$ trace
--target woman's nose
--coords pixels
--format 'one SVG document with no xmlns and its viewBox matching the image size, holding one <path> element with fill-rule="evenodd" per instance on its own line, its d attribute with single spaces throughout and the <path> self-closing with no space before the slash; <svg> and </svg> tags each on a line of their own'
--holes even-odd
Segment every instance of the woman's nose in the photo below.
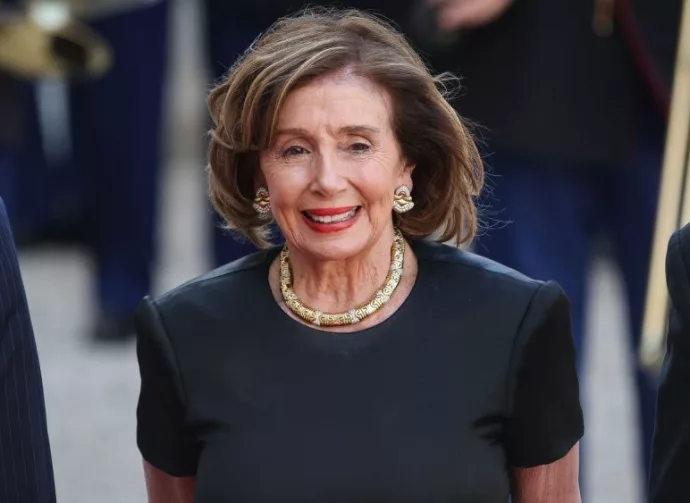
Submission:
<svg viewBox="0 0 690 503">
<path fill-rule="evenodd" d="M 332 196 L 344 190 L 347 186 L 347 181 L 342 172 L 342 161 L 338 159 L 337 154 L 325 153 L 321 153 L 314 158 L 314 174 L 312 182 L 312 190 L 328 197 Z"/>
</svg>

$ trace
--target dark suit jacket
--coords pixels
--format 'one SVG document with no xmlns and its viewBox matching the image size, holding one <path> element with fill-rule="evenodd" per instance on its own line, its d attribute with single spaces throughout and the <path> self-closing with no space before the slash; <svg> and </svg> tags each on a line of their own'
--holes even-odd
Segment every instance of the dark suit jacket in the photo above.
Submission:
<svg viewBox="0 0 690 503">
<path fill-rule="evenodd" d="M 51 455 L 47 429 L 43 389 L 36 345 L 12 235 L 4 205 L 0 198 L 0 503 L 52 503 L 56 500 Z"/>
<path fill-rule="evenodd" d="M 656 426 L 653 444 L 652 464 L 650 475 L 650 503 L 677 503 L 688 499 L 688 479 L 690 475 L 690 224 L 673 234 L 669 242 L 666 263 L 666 274 L 671 303 L 666 357 L 664 362 L 658 398 Z"/>
</svg>

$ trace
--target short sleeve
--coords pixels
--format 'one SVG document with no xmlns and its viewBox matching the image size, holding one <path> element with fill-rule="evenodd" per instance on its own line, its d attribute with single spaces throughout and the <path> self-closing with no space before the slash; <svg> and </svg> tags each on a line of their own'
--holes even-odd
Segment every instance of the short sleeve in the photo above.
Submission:
<svg viewBox="0 0 690 503">
<path fill-rule="evenodd" d="M 185 423 L 185 407 L 183 387 L 178 368 L 175 354 L 163 324 L 160 313 L 154 300 L 146 296 L 138 308 L 135 317 L 135 324 L 137 335 L 137 355 L 141 380 L 141 386 L 137 409 L 137 444 L 144 459 L 155 467 L 173 476 L 190 476 L 195 474 L 199 451 L 198 444 L 189 433 Z"/>
<path fill-rule="evenodd" d="M 506 446 L 509 464 L 513 467 L 533 467 L 552 463 L 565 456 L 584 434 L 584 422 L 580 401 L 575 349 L 571 333 L 570 302 L 560 287 L 553 281 L 542 285 L 532 299 L 517 334 L 511 359 L 509 390 L 509 409 L 506 430 Z"/>
</svg>

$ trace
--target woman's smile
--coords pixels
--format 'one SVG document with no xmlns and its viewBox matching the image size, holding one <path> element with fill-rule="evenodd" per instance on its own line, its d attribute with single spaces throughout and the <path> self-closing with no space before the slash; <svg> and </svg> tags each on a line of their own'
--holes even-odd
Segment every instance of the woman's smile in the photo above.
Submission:
<svg viewBox="0 0 690 503">
<path fill-rule="evenodd" d="M 302 211 L 305 221 L 310 228 L 316 232 L 325 233 L 342 231 L 354 225 L 360 212 L 361 206 L 348 206 L 350 207 L 330 208 L 319 208 Z"/>
</svg>

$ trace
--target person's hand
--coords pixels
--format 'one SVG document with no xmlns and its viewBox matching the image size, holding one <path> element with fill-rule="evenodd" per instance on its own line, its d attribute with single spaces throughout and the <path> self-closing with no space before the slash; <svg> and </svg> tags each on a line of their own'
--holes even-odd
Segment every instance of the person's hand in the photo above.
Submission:
<svg viewBox="0 0 690 503">
<path fill-rule="evenodd" d="M 500 16 L 509 7 L 513 0 L 428 0 L 431 6 L 436 7 L 438 15 L 437 20 L 439 26 L 442 30 L 449 31 L 467 27 L 477 27 L 487 24 Z"/>
</svg>

